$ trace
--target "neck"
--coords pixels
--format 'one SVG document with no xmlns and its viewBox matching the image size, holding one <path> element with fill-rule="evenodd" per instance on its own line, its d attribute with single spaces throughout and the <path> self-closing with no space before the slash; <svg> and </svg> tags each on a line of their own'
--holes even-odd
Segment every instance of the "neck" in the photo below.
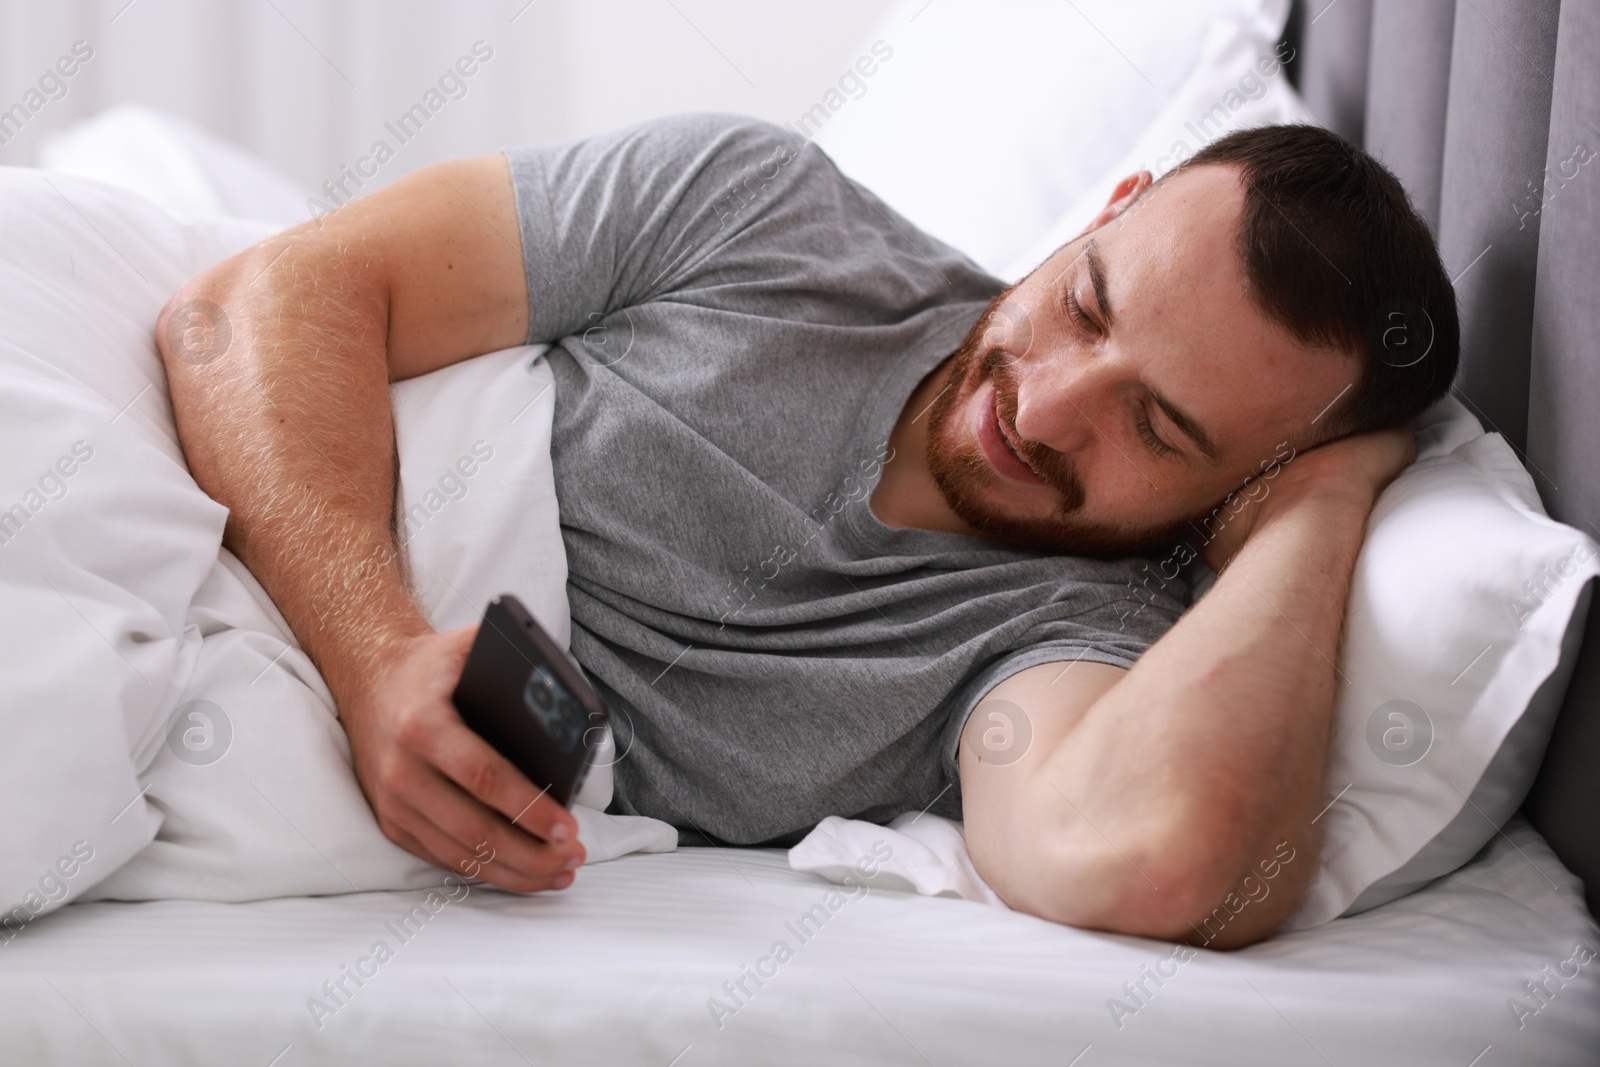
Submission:
<svg viewBox="0 0 1600 1067">
<path fill-rule="evenodd" d="M 946 387 L 953 359 L 947 357 L 917 385 L 908 398 L 894 425 L 889 440 L 893 458 L 884 466 L 881 478 L 869 501 L 872 512 L 884 525 L 894 528 L 918 528 L 969 535 L 977 532 L 960 519 L 948 506 L 927 464 L 927 444 L 930 407 Z"/>
</svg>

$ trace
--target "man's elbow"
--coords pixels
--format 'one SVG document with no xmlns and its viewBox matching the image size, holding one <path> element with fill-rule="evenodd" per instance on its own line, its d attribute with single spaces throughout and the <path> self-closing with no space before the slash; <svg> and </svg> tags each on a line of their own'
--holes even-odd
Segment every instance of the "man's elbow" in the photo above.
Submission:
<svg viewBox="0 0 1600 1067">
<path fill-rule="evenodd" d="M 1097 832 L 1068 842 L 1046 861 L 1053 870 L 1029 891 L 1019 892 L 1012 906 L 1043 918 L 1077 927 L 1223 949 L 1242 948 L 1271 936 L 1299 905 L 1307 889 L 1315 860 L 1315 842 L 1273 838 L 1263 846 L 1240 847 L 1232 827 L 1213 822 L 1208 825 L 1173 824 L 1117 842 Z"/>
<path fill-rule="evenodd" d="M 250 254 L 246 252 L 214 266 L 190 279 L 169 299 L 158 315 L 154 330 L 157 350 L 170 377 L 179 364 L 190 368 L 206 366 L 222 357 L 231 346 L 234 331 L 233 324 L 223 306 L 237 259 Z"/>
</svg>

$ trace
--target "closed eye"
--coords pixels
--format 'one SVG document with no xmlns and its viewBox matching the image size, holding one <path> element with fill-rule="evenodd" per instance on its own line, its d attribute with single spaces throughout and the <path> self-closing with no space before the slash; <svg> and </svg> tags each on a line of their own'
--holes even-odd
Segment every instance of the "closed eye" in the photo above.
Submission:
<svg viewBox="0 0 1600 1067">
<path fill-rule="evenodd" d="M 1162 440 L 1155 432 L 1147 408 L 1141 406 L 1137 421 L 1137 430 L 1141 438 L 1149 449 L 1156 454 L 1163 456 L 1173 454 L 1178 451 Z"/>
<path fill-rule="evenodd" d="M 1077 297 L 1075 289 L 1070 286 L 1064 289 L 1063 305 L 1069 318 L 1075 325 L 1089 333 L 1096 334 L 1100 332 L 1098 325 L 1085 313 Z"/>
</svg>

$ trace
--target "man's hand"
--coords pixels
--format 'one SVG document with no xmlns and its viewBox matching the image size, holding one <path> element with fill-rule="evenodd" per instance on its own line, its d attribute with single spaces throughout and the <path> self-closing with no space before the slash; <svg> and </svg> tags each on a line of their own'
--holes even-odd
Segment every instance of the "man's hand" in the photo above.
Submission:
<svg viewBox="0 0 1600 1067">
<path fill-rule="evenodd" d="M 1413 430 L 1407 427 L 1340 438 L 1297 455 L 1276 470 L 1271 478 L 1257 475 L 1236 494 L 1244 505 L 1215 528 L 1217 534 L 1201 548 L 1207 565 L 1220 572 L 1264 519 L 1291 506 L 1306 493 L 1327 493 L 1332 498 L 1349 500 L 1351 506 L 1369 510 L 1378 495 L 1416 456 Z"/>
<path fill-rule="evenodd" d="M 357 776 L 383 830 L 390 839 L 426 861 L 519 892 L 566 888 L 585 857 L 572 816 L 464 724 L 450 700 L 477 630 L 475 625 L 443 633 L 424 633 L 392 645 L 375 685 L 342 701 L 339 710 L 349 736 Z"/>
</svg>

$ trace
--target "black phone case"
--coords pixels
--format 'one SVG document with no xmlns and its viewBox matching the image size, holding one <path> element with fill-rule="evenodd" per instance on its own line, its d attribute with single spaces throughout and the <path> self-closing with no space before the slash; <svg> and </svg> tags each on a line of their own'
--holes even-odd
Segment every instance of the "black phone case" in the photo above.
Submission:
<svg viewBox="0 0 1600 1067">
<path fill-rule="evenodd" d="M 516 766 L 528 779 L 566 807 L 579 790 L 609 717 L 602 700 L 574 663 L 514 596 L 505 593 L 489 603 L 452 698 L 465 723 Z"/>
</svg>

